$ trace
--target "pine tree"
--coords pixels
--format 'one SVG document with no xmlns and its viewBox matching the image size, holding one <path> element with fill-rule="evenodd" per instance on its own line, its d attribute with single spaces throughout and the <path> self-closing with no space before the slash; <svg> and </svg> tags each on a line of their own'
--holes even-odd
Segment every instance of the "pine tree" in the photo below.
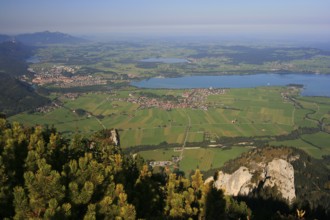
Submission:
<svg viewBox="0 0 330 220">
<path fill-rule="evenodd" d="M 51 134 L 50 131 L 45 131 L 44 133 L 48 134 L 50 133 L 50 135 L 47 139 L 48 139 L 48 143 L 46 147 L 47 162 L 56 170 L 60 172 L 62 171 L 64 164 L 68 162 L 69 161 L 68 148 L 66 141 L 61 138 L 61 136 L 52 129 L 53 132 Z"/>
<path fill-rule="evenodd" d="M 88 206 L 88 210 L 83 219 L 86 220 L 96 220 L 96 206 L 93 204 L 89 204 Z"/>
<path fill-rule="evenodd" d="M 71 160 L 67 166 L 66 171 L 61 173 L 64 175 L 69 183 L 68 185 L 69 195 L 69 199 L 72 204 L 80 205 L 89 203 L 97 188 L 97 187 L 103 183 L 105 176 L 105 169 L 103 165 L 94 160 L 92 154 L 86 153 L 84 157 L 79 158 L 79 160 Z"/>
<path fill-rule="evenodd" d="M 29 219 L 130 219 L 142 218 L 147 219 L 200 219 L 243 218 L 251 214 L 245 203 L 240 203 L 230 197 L 224 197 L 223 192 L 214 188 L 212 183 L 205 185 L 200 171 L 196 170 L 190 180 L 173 173 L 160 175 L 153 174 L 142 158 L 124 155 L 119 146 L 112 146 L 106 132 L 89 140 L 76 136 L 70 142 L 62 139 L 60 135 L 53 129 L 44 129 L 40 126 L 30 129 L 26 129 L 15 123 L 11 125 L 0 118 L 0 218 Z"/>
<path fill-rule="evenodd" d="M 32 217 L 32 212 L 30 211 L 29 202 L 26 194 L 23 188 L 23 187 L 18 186 L 14 188 L 14 202 L 13 202 L 15 209 L 15 214 L 14 219 L 26 219 L 30 217 Z"/>
<path fill-rule="evenodd" d="M 163 209 L 163 191 L 159 186 L 159 182 L 154 180 L 152 173 L 149 169 L 147 165 L 144 165 L 140 171 L 140 174 L 135 184 L 133 197 L 134 197 L 133 203 L 136 209 L 137 215 L 138 218 L 151 219 L 155 219 L 160 218 L 162 214 L 161 210 Z"/>
<path fill-rule="evenodd" d="M 21 126 L 17 123 L 9 124 L 4 119 L 0 119 L 0 176 L 0 195 L 1 199 L 0 206 L 0 217 L 9 216 L 13 214 L 14 210 L 12 203 L 14 198 L 13 194 L 13 190 L 16 185 L 23 184 L 24 162 L 27 152 L 27 138 Z"/>
<path fill-rule="evenodd" d="M 56 203 L 62 201 L 65 195 L 65 187 L 61 183 L 61 178 L 60 174 L 56 171 L 51 169 L 51 166 L 46 163 L 45 159 L 38 160 L 38 169 L 36 173 L 30 172 L 32 171 L 27 171 L 24 175 L 25 182 L 25 186 L 27 189 L 27 193 L 29 200 L 28 204 L 31 211 L 37 217 L 42 217 L 50 204 L 54 205 L 54 199 Z M 51 204 L 51 200 L 53 200 Z"/>
<path fill-rule="evenodd" d="M 206 185 L 207 189 L 205 191 L 206 195 L 205 197 L 205 201 L 204 218 L 207 219 L 224 219 L 226 218 L 225 209 L 226 205 L 226 201 L 224 199 L 224 195 L 222 190 L 217 189 L 213 186 L 213 182 L 211 182 Z"/>
<path fill-rule="evenodd" d="M 170 174 L 167 184 L 165 189 L 167 194 L 166 195 L 165 209 L 165 214 L 173 218 L 186 218 L 191 217 L 197 214 L 198 210 L 194 207 L 193 208 L 193 203 L 195 200 L 194 190 L 191 187 L 190 181 L 180 176 L 179 177 L 175 174 Z"/>
<path fill-rule="evenodd" d="M 134 206 L 131 206 L 133 205 L 127 203 L 127 195 L 124 191 L 124 186 L 120 184 L 117 184 L 115 192 L 118 200 L 117 199 L 117 204 L 120 209 L 119 216 L 124 219 L 127 220 L 134 220 L 136 215 Z"/>
<path fill-rule="evenodd" d="M 203 179 L 203 175 L 201 173 L 199 169 L 196 169 L 194 175 L 191 176 L 191 185 L 193 189 L 194 197 L 194 199 L 195 215 L 197 215 L 200 217 L 202 217 L 204 209 L 205 199 L 205 187 Z"/>
<path fill-rule="evenodd" d="M 10 211 L 11 207 L 10 205 L 12 204 L 8 204 L 8 201 L 11 201 L 11 188 L 10 186 L 8 177 L 6 173 L 4 164 L 3 163 L 2 156 L 0 156 L 0 217 L 1 219 L 11 214 Z"/>
</svg>

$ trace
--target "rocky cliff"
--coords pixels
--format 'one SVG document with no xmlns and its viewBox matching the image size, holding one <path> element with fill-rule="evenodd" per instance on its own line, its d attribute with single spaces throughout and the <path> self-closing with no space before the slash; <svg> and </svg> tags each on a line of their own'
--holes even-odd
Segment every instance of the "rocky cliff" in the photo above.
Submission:
<svg viewBox="0 0 330 220">
<path fill-rule="evenodd" d="M 266 157 L 265 155 L 261 155 L 259 159 L 247 159 L 245 164 L 234 171 L 230 173 L 223 171 L 219 171 L 215 176 L 215 180 L 213 176 L 205 180 L 208 182 L 213 180 L 216 188 L 224 190 L 224 193 L 228 195 L 239 196 L 245 196 L 257 190 L 264 188 L 272 188 L 276 190 L 278 195 L 291 204 L 296 198 L 295 187 L 294 169 L 291 163 L 296 160 L 298 156 L 289 155 L 274 157 Z"/>
<path fill-rule="evenodd" d="M 288 162 L 282 159 L 275 159 L 269 163 L 268 164 L 264 169 L 265 173 L 265 177 L 264 175 L 265 180 L 264 187 L 268 187 L 266 186 L 272 187 L 276 186 L 282 197 L 291 203 L 292 203 L 296 196 L 295 192 L 294 173 L 294 169 L 292 165 Z"/>
</svg>

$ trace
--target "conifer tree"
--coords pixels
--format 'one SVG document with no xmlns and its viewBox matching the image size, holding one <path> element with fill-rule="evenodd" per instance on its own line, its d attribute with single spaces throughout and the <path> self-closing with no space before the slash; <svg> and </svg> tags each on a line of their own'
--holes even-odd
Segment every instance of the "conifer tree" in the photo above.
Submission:
<svg viewBox="0 0 330 220">
<path fill-rule="evenodd" d="M 86 214 L 83 219 L 86 220 L 96 220 L 96 206 L 93 204 L 89 204 L 88 206 L 88 210 Z"/>
<path fill-rule="evenodd" d="M 33 216 L 29 206 L 29 202 L 26 194 L 23 188 L 24 187 L 18 186 L 14 188 L 14 198 L 13 205 L 14 203 L 15 212 L 14 219 L 26 219 Z"/>
<path fill-rule="evenodd" d="M 56 131 L 51 132 L 47 131 L 43 133 L 49 134 L 50 133 L 50 136 L 46 139 L 48 139 L 48 142 L 46 147 L 47 151 L 47 161 L 53 168 L 54 169 L 60 172 L 62 171 L 64 164 L 68 162 L 69 161 L 68 148 L 67 144 Z"/>
<path fill-rule="evenodd" d="M 226 217 L 225 212 L 226 202 L 224 199 L 224 195 L 222 190 L 217 189 L 213 186 L 213 182 L 209 182 L 206 186 L 207 187 L 205 191 L 206 194 L 205 199 L 205 203 L 204 218 L 207 219 L 225 219 Z"/>
<path fill-rule="evenodd" d="M 166 193 L 165 214 L 173 218 L 186 218 L 196 216 L 198 212 L 198 207 L 194 207 L 193 203 L 196 199 L 194 194 L 194 190 L 191 188 L 191 184 L 189 180 L 175 174 L 170 174 L 168 181 L 166 185 Z"/>
<path fill-rule="evenodd" d="M 27 149 L 26 147 L 27 143 L 26 136 L 24 133 L 24 131 L 18 123 L 8 124 L 4 119 L 0 119 L 0 158 L 0 170 L 1 174 L 0 179 L 0 195 L 4 200 L 1 199 L 0 206 L 0 216 L 7 216 L 12 214 L 14 210 L 12 203 L 13 199 L 13 190 L 16 185 L 23 184 L 24 162 L 27 153 Z"/>
<path fill-rule="evenodd" d="M 201 173 L 199 169 L 196 169 L 194 175 L 191 176 L 191 186 L 193 190 L 194 196 L 194 206 L 196 207 L 195 209 L 197 213 L 196 214 L 200 217 L 202 217 L 204 211 L 205 197 L 205 187 L 203 179 L 203 175 Z"/>
<path fill-rule="evenodd" d="M 9 184 L 9 180 L 5 170 L 5 167 L 3 163 L 2 156 L 0 156 L 0 218 L 4 218 L 6 216 L 10 214 L 9 212 L 11 208 L 10 205 L 12 204 L 8 204 L 8 201 L 11 201 L 11 189 Z"/>
<path fill-rule="evenodd" d="M 105 170 L 103 165 L 94 160 L 92 154 L 86 153 L 84 157 L 82 157 L 77 160 L 71 160 L 67 166 L 66 171 L 61 173 L 64 175 L 69 183 L 68 185 L 69 197 L 71 203 L 77 205 L 88 204 L 90 201 L 98 186 L 103 183 L 105 176 Z"/>
<path fill-rule="evenodd" d="M 45 214 L 45 210 L 50 207 L 49 205 L 57 206 L 59 201 L 60 203 L 65 195 L 65 187 L 61 183 L 61 178 L 60 174 L 56 171 L 51 169 L 51 166 L 46 163 L 45 159 L 38 160 L 38 169 L 36 173 L 30 172 L 32 171 L 27 171 L 24 175 L 25 182 L 25 186 L 27 190 L 29 210 L 37 217 L 41 217 Z"/>
<path fill-rule="evenodd" d="M 44 129 L 39 126 L 30 129 L 24 128 L 16 123 L 11 124 L 0 118 L 0 218 L 29 219 L 132 219 L 140 218 L 147 219 L 230 219 L 243 218 L 251 215 L 245 203 L 239 203 L 231 197 L 224 197 L 223 192 L 214 188 L 212 183 L 205 185 L 200 171 L 196 170 L 190 180 L 174 173 L 159 175 L 154 174 L 141 157 L 137 156 L 124 155 L 119 146 L 113 146 L 107 136 L 108 132 L 102 132 L 89 140 L 85 138 L 76 136 L 70 141 L 63 140 L 60 134 L 53 129 Z"/>
<path fill-rule="evenodd" d="M 132 202 L 135 206 L 138 218 L 150 219 L 154 218 L 155 219 L 162 216 L 163 202 L 164 198 L 163 197 L 163 191 L 159 186 L 159 182 L 155 181 L 152 174 L 147 165 L 144 165 L 140 171 L 140 174 L 135 184 L 133 198 L 134 198 Z"/>
</svg>

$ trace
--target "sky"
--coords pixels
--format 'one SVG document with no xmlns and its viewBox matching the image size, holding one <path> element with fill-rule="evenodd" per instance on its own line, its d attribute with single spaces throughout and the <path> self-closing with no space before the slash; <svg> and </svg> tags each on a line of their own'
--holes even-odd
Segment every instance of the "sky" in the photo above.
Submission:
<svg viewBox="0 0 330 220">
<path fill-rule="evenodd" d="M 0 33 L 5 34 L 30 33 L 48 30 L 76 34 L 123 34 L 168 35 L 208 35 L 227 34 L 231 35 L 288 36 L 307 36 L 311 38 L 330 39 L 330 0 L 278 0 L 274 1 L 258 0 L 0 0 Z"/>
</svg>

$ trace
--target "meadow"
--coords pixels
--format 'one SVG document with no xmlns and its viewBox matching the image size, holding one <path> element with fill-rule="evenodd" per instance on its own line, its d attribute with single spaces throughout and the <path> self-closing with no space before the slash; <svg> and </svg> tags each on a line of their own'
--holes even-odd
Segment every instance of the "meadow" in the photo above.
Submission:
<svg viewBox="0 0 330 220">
<path fill-rule="evenodd" d="M 185 130 L 188 125 L 189 118 L 191 124 L 188 138 L 188 142 L 201 142 L 203 138 L 202 134 L 206 132 L 214 134 L 218 136 L 260 136 L 282 134 L 290 132 L 296 124 L 293 123 L 292 114 L 294 108 L 292 104 L 282 100 L 280 93 L 284 88 L 259 88 L 257 89 L 230 89 L 226 94 L 210 96 L 207 101 L 212 107 L 207 110 L 183 108 L 168 110 L 156 108 L 140 109 L 138 104 L 125 101 L 129 94 L 125 91 L 119 92 L 115 94 L 111 93 L 86 93 L 73 100 L 62 97 L 57 98 L 62 102 L 62 107 L 56 109 L 47 113 L 24 113 L 11 117 L 10 120 L 17 121 L 30 125 L 47 123 L 49 125 L 54 125 L 60 132 L 69 133 L 78 132 L 88 134 L 103 128 L 118 128 L 121 132 L 122 143 L 123 147 L 127 147 L 144 144 L 148 145 L 157 144 L 165 141 L 169 143 L 182 143 Z M 181 95 L 185 90 L 146 90 L 159 95 L 165 95 L 170 94 Z M 73 112 L 77 109 L 82 109 L 88 113 L 82 116 Z M 135 90 L 137 94 L 143 90 Z"/>
<path fill-rule="evenodd" d="M 243 147 L 235 147 L 222 149 L 218 148 L 205 148 L 195 147 L 193 148 L 189 148 L 185 149 L 183 154 L 183 158 L 180 162 L 179 169 L 186 174 L 190 174 L 194 170 L 198 168 L 202 171 L 206 171 L 214 168 L 218 168 L 222 166 L 227 161 L 235 158 L 240 155 L 240 154 L 249 150 L 249 148 Z M 146 160 L 153 160 L 158 161 L 167 160 L 171 161 L 173 156 L 179 157 L 182 152 L 177 152 L 172 149 L 155 149 L 157 150 L 142 151 L 138 153 Z"/>
<path fill-rule="evenodd" d="M 322 159 L 322 157 L 326 155 L 330 155 L 330 144 L 329 142 L 330 138 L 330 134 L 328 133 L 323 132 L 319 132 L 315 134 L 309 134 L 302 135 L 299 139 L 283 141 L 271 142 L 272 145 L 277 146 L 288 146 L 297 148 L 301 149 L 305 151 L 310 155 L 318 159 Z"/>
<path fill-rule="evenodd" d="M 45 113 L 22 113 L 9 118 L 10 121 L 16 121 L 27 125 L 44 124 L 53 125 L 66 136 L 79 133 L 87 136 L 101 129 L 108 128 L 115 128 L 119 130 L 121 141 L 121 145 L 123 149 L 136 146 L 156 146 L 163 143 L 183 145 L 185 142 L 191 146 L 203 148 L 184 150 L 180 168 L 186 172 L 199 167 L 202 171 L 222 166 L 224 162 L 237 156 L 241 153 L 247 151 L 248 147 L 237 147 L 226 150 L 219 148 L 210 148 L 209 144 L 214 142 L 221 143 L 222 137 L 255 137 L 264 138 L 271 145 L 285 145 L 303 149 L 313 157 L 318 158 L 330 154 L 329 140 L 330 136 L 328 128 L 330 123 L 329 116 L 330 102 L 328 98 L 310 97 L 299 97 L 290 87 L 259 87 L 261 88 L 238 89 L 228 89 L 225 94 L 208 96 L 206 101 L 210 107 L 206 110 L 187 108 L 178 108 L 167 110 L 156 108 L 148 108 L 140 109 L 138 104 L 126 100 L 130 97 L 145 93 L 152 93 L 159 96 L 170 95 L 180 98 L 186 90 L 166 90 L 129 88 L 128 90 L 123 89 L 115 92 L 100 92 L 80 94 L 74 101 L 60 94 L 51 94 L 62 103 L 60 107 Z M 318 128 L 321 122 L 324 130 L 314 134 L 305 134 L 296 139 L 281 141 L 274 141 L 273 137 L 281 135 L 287 135 L 294 130 L 300 127 Z M 140 153 L 147 159 L 167 160 L 179 154 L 172 149 L 160 149 L 153 151 L 145 151 Z M 294 97 L 294 101 L 287 99 L 282 95 L 288 93 Z M 77 114 L 77 109 L 84 110 L 85 114 Z M 205 139 L 206 133 L 209 138 Z"/>
</svg>

